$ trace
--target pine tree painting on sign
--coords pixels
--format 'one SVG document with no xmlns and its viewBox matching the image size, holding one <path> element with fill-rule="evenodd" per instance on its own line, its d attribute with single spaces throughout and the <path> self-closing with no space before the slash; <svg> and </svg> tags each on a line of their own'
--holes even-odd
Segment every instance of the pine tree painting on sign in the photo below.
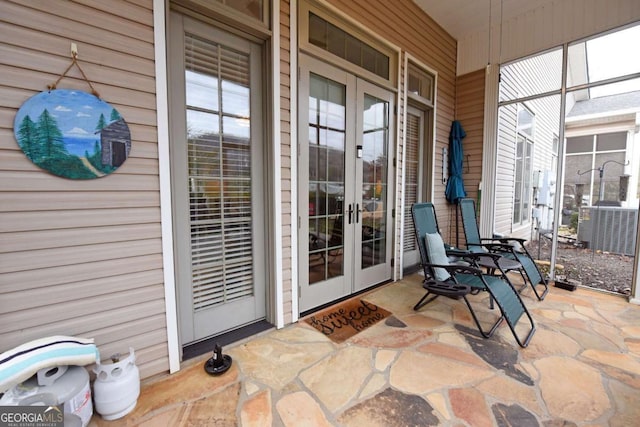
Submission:
<svg viewBox="0 0 640 427">
<path fill-rule="evenodd" d="M 21 106 L 16 115 L 14 123 L 14 133 L 17 143 L 28 158 L 37 166 L 57 176 L 72 179 L 92 179 L 107 175 L 118 169 L 128 157 L 131 147 L 131 139 L 128 125 L 116 109 L 92 94 L 77 90 L 56 89 L 34 95 Z"/>
</svg>

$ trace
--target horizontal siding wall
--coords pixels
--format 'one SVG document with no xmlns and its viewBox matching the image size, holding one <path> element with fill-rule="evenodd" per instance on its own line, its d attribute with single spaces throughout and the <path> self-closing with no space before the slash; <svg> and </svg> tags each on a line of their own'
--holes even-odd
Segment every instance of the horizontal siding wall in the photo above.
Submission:
<svg viewBox="0 0 640 427">
<path fill-rule="evenodd" d="M 454 115 L 456 55 L 456 41 L 411 0 L 400 0 L 392 2 L 381 0 L 355 0 L 349 1 L 329 0 L 328 2 L 376 34 L 403 50 L 438 73 L 436 101 L 435 139 L 436 163 L 433 169 L 434 199 L 440 227 L 446 239 L 450 230 L 449 219 L 451 212 L 455 211 L 454 206 L 448 204 L 444 196 L 445 186 L 440 178 L 442 171 L 442 148 L 448 147 L 448 135 Z M 397 105 L 404 105 L 404 99 L 399 95 Z M 396 203 L 396 212 L 401 212 L 398 196 Z M 398 129 L 399 137 L 403 129 Z M 397 185 L 402 185 L 400 180 Z"/>
<path fill-rule="evenodd" d="M 495 206 L 495 232 L 530 239 L 532 232 L 531 223 L 513 226 L 513 202 L 516 146 L 517 106 L 513 104 L 499 108 L 499 134 L 497 184 L 498 189 Z M 560 81 L 560 70 L 557 64 L 561 62 L 561 53 L 551 55 L 543 54 L 501 68 L 500 100 L 515 99 L 520 94 L 532 94 L 541 93 L 552 88 L 557 89 Z M 535 115 L 534 126 L 533 153 L 532 170 L 555 170 L 552 164 L 553 138 L 559 136 L 560 102 L 560 95 L 528 101 L 523 104 Z M 535 206 L 532 198 L 530 206 Z"/>
<path fill-rule="evenodd" d="M 460 121 L 466 133 L 463 143 L 464 160 L 463 165 L 463 178 L 465 190 L 468 198 L 476 200 L 476 210 L 479 211 L 478 196 L 478 190 L 482 174 L 482 159 L 484 119 L 485 70 L 481 70 L 458 77 L 456 81 L 456 119 Z M 461 219 L 458 213 L 456 217 L 459 222 L 457 229 L 460 245 L 465 242 Z"/>
<path fill-rule="evenodd" d="M 494 224 L 494 230 L 496 233 L 509 235 L 513 232 L 513 212 L 514 186 L 516 144 L 517 106 L 513 104 L 504 107 L 500 107 L 498 113 L 498 143 L 496 177 L 496 196 L 494 204 L 495 209 Z"/>
<path fill-rule="evenodd" d="M 461 75 L 485 67 L 489 60 L 489 51 L 491 51 L 491 63 L 503 63 L 589 36 L 640 20 L 640 0 L 550 0 L 545 4 L 524 14 L 506 19 L 500 29 L 500 16 L 501 0 L 490 0 L 492 4 L 492 17 L 491 36 L 485 31 L 467 35 L 459 40 L 458 63 L 457 73 Z M 504 2 L 505 16 L 507 16 L 508 2 Z M 487 47 L 491 38 L 491 50 Z"/>
<path fill-rule="evenodd" d="M 131 2 L 123 0 L 48 1 L 4 1 L 0 3 L 0 151 L 0 321 L 0 353 L 35 338 L 60 334 L 94 338 L 104 360 L 116 352 L 127 353 L 130 346 L 135 349 L 142 378 L 168 370 L 168 360 L 162 266 L 155 90 L 152 0 Z M 13 121 L 18 108 L 29 98 L 53 84 L 71 62 L 70 42 L 77 43 L 79 63 L 101 97 L 119 111 L 129 126 L 132 142 L 130 157 L 115 173 L 95 180 L 72 180 L 56 177 L 32 164 L 16 143 L 13 132 Z M 61 89 L 91 90 L 75 66 L 57 86 Z"/>
</svg>

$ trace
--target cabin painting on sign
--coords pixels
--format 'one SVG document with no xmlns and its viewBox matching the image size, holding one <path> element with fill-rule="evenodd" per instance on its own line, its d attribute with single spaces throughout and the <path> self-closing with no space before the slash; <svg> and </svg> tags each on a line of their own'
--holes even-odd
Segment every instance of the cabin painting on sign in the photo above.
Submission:
<svg viewBox="0 0 640 427">
<path fill-rule="evenodd" d="M 28 158 L 37 166 L 57 176 L 72 179 L 94 179 L 110 174 L 119 168 L 128 157 L 131 147 L 131 137 L 127 123 L 117 110 L 92 94 L 77 90 L 56 89 L 36 94 L 28 99 L 17 112 L 14 123 L 14 133 L 17 143 Z"/>
</svg>

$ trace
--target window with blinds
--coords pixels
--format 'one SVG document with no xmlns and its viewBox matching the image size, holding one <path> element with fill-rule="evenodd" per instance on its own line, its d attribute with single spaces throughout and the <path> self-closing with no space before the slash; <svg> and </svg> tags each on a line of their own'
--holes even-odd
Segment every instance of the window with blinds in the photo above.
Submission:
<svg viewBox="0 0 640 427">
<path fill-rule="evenodd" d="M 251 189 L 250 79 L 249 55 L 235 51 L 224 46 L 187 34 L 185 38 L 185 80 L 188 150 L 188 177 L 191 235 L 193 303 L 195 311 L 254 295 L 253 263 Z"/>
<path fill-rule="evenodd" d="M 404 236 L 404 243 L 403 247 L 404 251 L 410 251 L 417 250 L 416 244 L 415 233 L 411 211 L 411 206 L 418 201 L 419 160 L 420 146 L 420 117 L 409 113 L 407 116 L 406 128 L 405 163 L 405 183 Z"/>
</svg>

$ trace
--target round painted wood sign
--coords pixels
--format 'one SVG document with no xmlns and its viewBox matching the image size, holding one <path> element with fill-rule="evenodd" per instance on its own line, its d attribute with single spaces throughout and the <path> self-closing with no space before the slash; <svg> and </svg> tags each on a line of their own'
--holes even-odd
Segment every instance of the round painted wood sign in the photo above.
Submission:
<svg viewBox="0 0 640 427">
<path fill-rule="evenodd" d="M 90 179 L 102 177 L 115 171 L 128 157 L 131 146 L 131 139 L 128 125 L 115 108 L 91 94 L 78 90 L 56 89 L 34 95 L 21 106 L 16 115 L 14 125 L 14 133 L 16 140 L 24 153 L 34 164 L 58 176 L 73 179 Z"/>
</svg>

